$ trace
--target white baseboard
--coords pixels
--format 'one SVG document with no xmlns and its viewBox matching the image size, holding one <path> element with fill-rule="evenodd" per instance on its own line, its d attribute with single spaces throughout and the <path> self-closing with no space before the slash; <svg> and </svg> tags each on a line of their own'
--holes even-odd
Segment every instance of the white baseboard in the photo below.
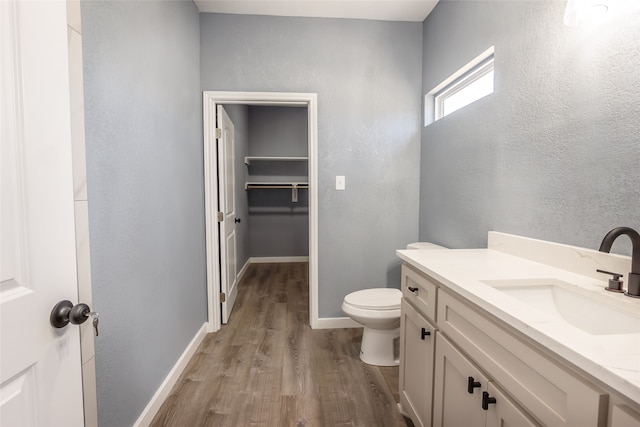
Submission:
<svg viewBox="0 0 640 427">
<path fill-rule="evenodd" d="M 251 258 L 248 258 L 244 265 L 241 269 L 237 275 L 236 282 L 239 283 L 251 263 Z"/>
<path fill-rule="evenodd" d="M 198 347 L 203 340 L 207 333 L 208 323 L 204 323 L 188 345 L 185 350 L 169 373 L 134 424 L 133 427 L 145 427 L 149 426 L 163 403 L 169 395 L 171 390 L 195 353 Z"/>
<path fill-rule="evenodd" d="M 250 263 L 289 263 L 306 262 L 310 261 L 308 256 L 290 256 L 288 257 L 252 257 L 249 259 Z"/>
<path fill-rule="evenodd" d="M 338 318 L 318 318 L 312 328 L 315 329 L 330 329 L 353 328 L 361 328 L 364 326 L 359 323 L 348 317 L 342 317 Z"/>
</svg>

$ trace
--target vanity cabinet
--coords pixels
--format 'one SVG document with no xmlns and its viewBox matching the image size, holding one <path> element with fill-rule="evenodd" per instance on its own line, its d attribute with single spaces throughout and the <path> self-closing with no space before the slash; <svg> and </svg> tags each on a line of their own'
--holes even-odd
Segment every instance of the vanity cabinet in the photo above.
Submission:
<svg viewBox="0 0 640 427">
<path fill-rule="evenodd" d="M 609 427 L 640 427 L 640 413 L 633 410 L 627 406 L 623 404 L 612 405 L 611 412 L 611 418 L 610 422 Z"/>
<path fill-rule="evenodd" d="M 404 413 L 412 419 L 415 425 L 427 427 L 432 425 L 432 401 L 436 326 L 435 328 L 437 284 L 405 264 L 402 268 L 402 279 L 401 288 L 403 295 L 401 306 L 400 365 L 400 374 L 399 385 L 400 405 Z"/>
<path fill-rule="evenodd" d="M 402 284 L 400 368 L 400 406 L 402 411 L 411 418 L 416 426 L 513 426 L 617 427 L 621 426 L 639 427 L 634 411 L 609 408 L 609 394 L 567 363 L 509 326 L 425 274 L 405 264 L 402 270 Z M 423 341 L 422 330 L 429 332 Z"/>
<path fill-rule="evenodd" d="M 487 391 L 488 379 L 461 353 L 443 337 L 441 333 L 437 333 L 436 365 L 434 385 L 433 420 L 433 426 L 454 426 L 485 427 L 485 415 L 481 405 L 482 394 Z"/>
<path fill-rule="evenodd" d="M 557 426 L 603 427 L 606 423 L 605 418 L 608 395 L 597 387 L 581 378 L 554 360 L 546 353 L 491 319 L 486 315 L 441 287 L 438 291 L 438 328 L 484 371 L 530 414 L 534 414 L 542 425 Z"/>
<path fill-rule="evenodd" d="M 401 322 L 400 355 L 401 359 L 400 368 L 400 401 L 401 405 L 417 427 L 431 426 L 431 411 L 433 372 L 435 349 L 435 327 L 409 303 L 403 298 L 401 305 Z"/>
<path fill-rule="evenodd" d="M 434 387 L 433 426 L 442 426 L 496 427 L 505 426 L 533 427 L 539 425 L 525 414 L 516 404 L 491 381 L 466 357 L 439 332 L 437 336 Z"/>
</svg>

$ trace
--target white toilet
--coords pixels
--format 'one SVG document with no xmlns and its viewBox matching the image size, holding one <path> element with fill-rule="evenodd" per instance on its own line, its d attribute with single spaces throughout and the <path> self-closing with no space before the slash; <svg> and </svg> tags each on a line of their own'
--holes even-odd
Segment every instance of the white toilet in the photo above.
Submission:
<svg viewBox="0 0 640 427">
<path fill-rule="evenodd" d="M 416 243 L 411 243 L 407 245 L 407 249 L 425 250 L 432 249 L 446 249 L 445 247 L 437 245 L 432 243 L 426 242 L 414 242 Z"/>
<path fill-rule="evenodd" d="M 402 293 L 399 289 L 391 288 L 373 288 L 353 292 L 345 296 L 341 309 L 354 320 L 364 326 L 360 355 L 360 359 L 367 364 L 378 366 L 397 366 L 399 362 L 398 356 L 394 350 L 394 341 L 400 337 L 400 306 Z M 418 242 L 407 245 L 407 249 L 427 250 L 432 249 L 445 249 L 444 247 L 425 242 Z"/>
<path fill-rule="evenodd" d="M 360 359 L 367 364 L 379 366 L 397 366 L 399 362 L 394 353 L 394 339 L 398 338 L 400 333 L 400 305 L 402 293 L 399 289 L 391 288 L 374 288 L 353 292 L 345 296 L 342 306 L 342 310 L 353 319 L 364 326 L 360 355 Z"/>
</svg>

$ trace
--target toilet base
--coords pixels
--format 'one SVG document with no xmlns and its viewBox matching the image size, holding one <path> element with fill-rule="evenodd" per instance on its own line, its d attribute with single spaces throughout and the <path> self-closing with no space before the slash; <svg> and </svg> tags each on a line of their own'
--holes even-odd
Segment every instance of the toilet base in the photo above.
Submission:
<svg viewBox="0 0 640 427">
<path fill-rule="evenodd" d="M 396 355 L 395 349 L 396 347 L 395 342 L 400 336 L 400 328 L 385 330 L 372 329 L 365 326 L 363 334 L 360 353 L 360 359 L 367 364 L 377 366 L 399 366 L 399 355 Z"/>
</svg>

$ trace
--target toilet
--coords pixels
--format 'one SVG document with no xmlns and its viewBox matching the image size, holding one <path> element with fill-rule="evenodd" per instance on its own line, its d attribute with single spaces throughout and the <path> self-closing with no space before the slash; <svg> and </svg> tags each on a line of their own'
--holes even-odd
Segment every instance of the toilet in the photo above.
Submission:
<svg viewBox="0 0 640 427">
<path fill-rule="evenodd" d="M 394 350 L 394 342 L 400 337 L 400 308 L 402 293 L 399 289 L 391 288 L 372 288 L 353 292 L 345 296 L 342 306 L 343 312 L 353 319 L 364 326 L 363 334 L 360 352 L 360 359 L 369 365 L 382 366 L 395 366 L 399 365 L 399 359 Z M 418 242 L 407 245 L 407 249 L 423 250 L 446 249 L 441 246 L 426 242 Z"/>
<path fill-rule="evenodd" d="M 432 249 L 446 249 L 445 247 L 437 245 L 432 243 L 426 242 L 414 242 L 416 243 L 411 243 L 407 245 L 407 249 L 423 250 Z"/>
<path fill-rule="evenodd" d="M 354 320 L 364 326 L 360 354 L 360 359 L 367 364 L 378 366 L 397 366 L 399 362 L 394 353 L 394 340 L 400 336 L 400 305 L 402 293 L 399 289 L 391 288 L 374 288 L 353 292 L 345 296 L 341 309 Z"/>
</svg>

